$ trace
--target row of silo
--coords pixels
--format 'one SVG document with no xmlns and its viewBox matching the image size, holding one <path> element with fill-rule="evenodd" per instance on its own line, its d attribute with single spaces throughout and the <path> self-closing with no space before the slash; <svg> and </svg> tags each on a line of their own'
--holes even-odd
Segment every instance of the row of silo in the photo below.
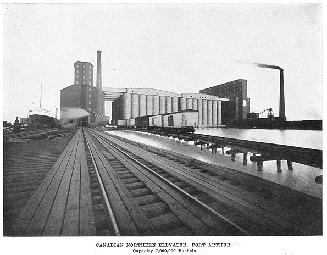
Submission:
<svg viewBox="0 0 327 255">
<path fill-rule="evenodd" d="M 153 95 L 148 95 L 133 93 L 123 93 L 123 119 L 128 119 L 132 118 L 133 119 L 137 117 L 149 115 L 156 115 L 170 113 L 174 113 L 179 111 L 178 102 L 178 97 Z"/>
<path fill-rule="evenodd" d="M 176 113 L 176 112 L 189 110 L 198 111 L 198 126 L 221 126 L 221 101 L 217 99 L 213 98 L 208 98 L 204 99 L 203 97 L 198 98 L 181 96 L 183 97 L 160 95 L 147 95 L 136 93 L 123 93 L 123 119 L 135 119 L 136 117 L 147 116 L 171 113 Z"/>
<path fill-rule="evenodd" d="M 220 126 L 221 124 L 221 101 L 217 100 L 203 99 L 198 99 L 198 103 L 197 105 L 199 114 L 198 119 L 199 126 L 206 126 L 211 127 Z"/>
<path fill-rule="evenodd" d="M 181 97 L 180 100 L 180 104 L 181 108 L 180 108 L 182 111 L 187 110 L 193 110 L 198 111 L 198 122 L 199 126 L 220 126 L 221 124 L 221 101 L 217 100 L 207 99 L 191 98 Z"/>
</svg>

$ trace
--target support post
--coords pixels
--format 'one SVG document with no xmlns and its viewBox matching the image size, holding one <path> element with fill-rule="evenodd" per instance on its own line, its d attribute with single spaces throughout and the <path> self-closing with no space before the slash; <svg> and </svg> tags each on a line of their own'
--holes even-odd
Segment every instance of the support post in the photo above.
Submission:
<svg viewBox="0 0 327 255">
<path fill-rule="evenodd" d="M 287 160 L 288 170 L 293 170 L 292 161 Z"/>
<path fill-rule="evenodd" d="M 211 145 L 212 150 L 212 154 L 217 153 L 217 146 L 214 144 Z"/>
<path fill-rule="evenodd" d="M 235 161 L 236 155 L 236 154 L 233 150 L 231 153 L 231 160 L 234 161 Z"/>
<path fill-rule="evenodd" d="M 277 167 L 277 172 L 281 172 L 281 160 L 277 159 L 276 161 Z"/>
<path fill-rule="evenodd" d="M 263 172 L 263 161 L 258 161 L 257 164 L 257 170 L 261 172 L 262 170 Z"/>
<path fill-rule="evenodd" d="M 225 154 L 224 146 L 222 146 L 222 154 Z"/>
<path fill-rule="evenodd" d="M 247 152 L 244 152 L 243 155 L 243 165 L 247 165 Z"/>
</svg>

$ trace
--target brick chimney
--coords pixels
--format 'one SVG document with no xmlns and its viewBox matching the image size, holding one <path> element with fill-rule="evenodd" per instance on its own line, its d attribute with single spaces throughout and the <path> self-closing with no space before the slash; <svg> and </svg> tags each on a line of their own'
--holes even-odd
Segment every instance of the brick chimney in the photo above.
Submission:
<svg viewBox="0 0 327 255">
<path fill-rule="evenodd" d="M 97 96 L 97 114 L 103 114 L 103 104 L 102 87 L 102 75 L 101 58 L 101 54 L 102 52 L 98 50 L 97 53 L 97 76 L 96 80 Z"/>
</svg>

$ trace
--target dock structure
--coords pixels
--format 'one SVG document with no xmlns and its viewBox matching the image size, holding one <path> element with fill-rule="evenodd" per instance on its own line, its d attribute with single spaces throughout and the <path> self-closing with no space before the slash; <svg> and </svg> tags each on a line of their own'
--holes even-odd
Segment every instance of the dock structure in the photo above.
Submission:
<svg viewBox="0 0 327 255">
<path fill-rule="evenodd" d="M 231 160 L 235 162 L 236 154 L 241 153 L 243 154 L 243 165 L 247 165 L 248 163 L 247 157 L 248 153 L 252 153 L 250 160 L 257 163 L 257 171 L 263 171 L 263 162 L 266 161 L 276 160 L 277 171 L 281 172 L 281 160 L 286 160 L 287 162 L 288 170 L 293 170 L 292 162 L 303 164 L 317 168 L 322 168 L 322 151 L 317 149 L 303 148 L 294 146 L 284 145 L 262 142 L 243 140 L 233 138 L 196 134 L 185 134 L 181 135 L 171 134 L 167 134 L 159 130 L 153 132 L 160 135 L 171 136 L 186 141 L 193 141 L 195 146 L 201 146 L 202 151 L 204 146 L 212 150 L 212 153 L 217 153 L 217 148 L 221 148 L 224 155 L 225 151 L 225 147 L 230 148 L 230 150 L 226 151 L 226 154 L 231 156 Z"/>
<path fill-rule="evenodd" d="M 320 199 L 251 175 L 222 166 L 218 167 L 177 152 L 148 146 L 137 141 L 129 141 L 112 134 L 106 134 L 95 129 L 82 128 L 76 132 L 51 169 L 20 212 L 12 229 L 13 236 L 84 236 L 107 235 L 246 235 L 309 235 L 322 233 L 322 204 Z M 247 164 L 249 148 L 221 139 L 212 140 L 198 134 L 172 134 L 161 132 L 156 135 L 178 138 L 180 142 L 193 143 L 211 149 L 214 154 L 219 147 L 224 151 L 235 161 L 237 153 L 243 153 L 243 165 Z M 252 149 L 253 159 L 258 159 L 258 166 L 262 168 L 264 157 L 262 151 Z M 277 159 L 277 168 L 281 170 L 281 161 Z"/>
<path fill-rule="evenodd" d="M 13 228 L 17 236 L 60 236 L 95 235 L 95 223 L 92 208 L 90 185 L 83 135 L 80 129 L 74 136 L 39 187 L 28 201 L 26 205 L 19 215 Z"/>
</svg>

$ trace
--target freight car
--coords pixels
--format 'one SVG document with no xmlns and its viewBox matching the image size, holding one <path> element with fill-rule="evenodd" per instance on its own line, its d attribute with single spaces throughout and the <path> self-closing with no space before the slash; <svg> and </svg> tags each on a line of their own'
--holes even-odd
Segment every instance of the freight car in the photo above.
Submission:
<svg viewBox="0 0 327 255">
<path fill-rule="evenodd" d="M 170 127 L 176 128 L 191 127 L 197 127 L 198 125 L 198 112 L 196 111 L 183 111 L 185 112 L 181 112 L 170 114 L 168 114 L 162 115 L 162 126 L 165 127 L 169 128 Z"/>
<path fill-rule="evenodd" d="M 190 133 L 194 132 L 194 128 L 198 127 L 198 111 L 185 111 L 176 113 L 160 115 L 150 116 L 144 116 L 135 118 L 135 128 L 139 129 L 156 130 L 170 133 Z"/>
</svg>

